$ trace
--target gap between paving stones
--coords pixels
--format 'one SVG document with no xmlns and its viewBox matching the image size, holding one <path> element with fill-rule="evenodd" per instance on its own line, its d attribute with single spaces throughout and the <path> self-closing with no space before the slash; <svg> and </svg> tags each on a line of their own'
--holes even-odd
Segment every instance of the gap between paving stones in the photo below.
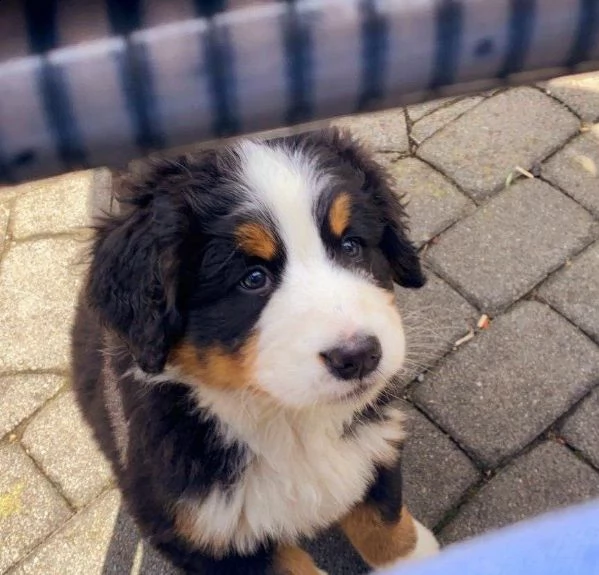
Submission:
<svg viewBox="0 0 599 575">
<path fill-rule="evenodd" d="M 113 483 L 103 489 L 83 507 L 79 509 L 71 509 L 72 507 L 64 497 L 63 493 L 57 492 L 61 499 L 65 500 L 72 512 L 71 516 L 61 523 L 34 546 L 13 565 L 9 569 L 4 575 L 10 575 L 17 571 L 20 565 L 26 562 L 30 557 L 34 555 L 66 527 L 72 522 L 76 521 L 84 513 L 108 492 L 116 487 Z M 46 480 L 51 483 L 53 489 L 57 489 L 49 478 L 36 466 L 37 470 L 41 473 Z M 25 448 L 19 444 L 21 448 L 25 452 Z M 30 460 L 32 458 L 27 454 Z"/>
<path fill-rule="evenodd" d="M 4 232 L 5 233 L 4 237 L 0 243 L 0 263 L 2 260 L 4 255 L 8 252 L 11 241 L 11 237 L 10 230 L 11 222 L 13 215 L 13 211 L 14 199 L 10 199 L 5 202 L 0 202 L 0 208 L 4 207 L 4 208 L 8 210 L 8 216 L 6 226 Z"/>
<path fill-rule="evenodd" d="M 476 453 L 470 451 L 467 446 L 461 444 L 444 425 L 432 419 L 413 399 L 412 394 L 414 381 L 410 385 L 410 390 L 406 389 L 406 395 L 404 399 L 420 412 L 428 419 L 439 429 L 452 440 L 455 445 L 466 455 L 485 476 L 485 482 L 493 477 L 502 469 L 512 461 L 525 454 L 540 442 L 545 440 L 558 438 L 575 451 L 577 450 L 569 445 L 566 439 L 562 437 L 559 430 L 566 419 L 573 414 L 576 410 L 599 386 L 599 382 L 597 382 L 562 413 L 553 420 L 544 428 L 528 443 L 518 450 L 500 460 L 497 464 L 492 467 L 488 467 L 478 459 Z M 588 461 L 586 457 L 582 455 L 581 459 L 599 471 L 599 468 Z M 454 351 L 452 350 L 445 355 L 439 364 L 447 358 Z M 463 345 L 467 345 L 471 342 L 469 342 Z"/>
<path fill-rule="evenodd" d="M 536 291 L 540 286 L 552 276 L 562 270 L 568 263 L 578 258 L 591 246 L 599 239 L 599 226 L 596 226 L 588 242 L 579 250 L 574 252 L 563 262 L 549 272 L 526 292 L 493 315 L 481 310 L 476 303 L 471 300 L 468 294 L 463 291 L 456 283 L 439 269 L 430 261 L 425 261 L 425 269 L 432 271 L 460 295 L 480 313 L 487 313 L 492 320 L 509 312 L 517 304 L 522 301 L 529 300 L 539 301 L 546 303 L 544 300 L 537 298 Z M 476 211 L 456 221 L 446 228 L 442 234 L 451 229 L 459 223 L 475 215 L 477 210 Z M 436 239 L 442 235 L 438 234 L 437 236 L 425 244 L 418 253 L 423 257 L 428 245 L 435 242 Z M 581 207 L 592 216 L 595 222 L 599 221 L 594 215 L 585 208 L 576 202 Z M 581 328 L 573 324 L 578 329 L 588 336 Z M 557 310 L 555 310 L 560 316 L 565 317 Z M 570 323 L 572 323 L 568 318 L 564 318 Z"/>
<path fill-rule="evenodd" d="M 557 184 L 549 180 L 543 176 L 537 176 L 536 178 L 549 185 L 550 185 L 573 201 L 592 215 L 593 218 L 597 221 L 599 221 L 599 216 L 596 215 L 583 205 L 574 197 L 564 189 Z M 599 180 L 598 182 L 598 188 L 599 186 Z"/>
<path fill-rule="evenodd" d="M 492 480 L 498 473 L 516 459 L 526 454 L 544 441 L 549 440 L 556 441 L 569 449 L 581 460 L 592 468 L 599 472 L 599 467 L 595 466 L 587 457 L 568 442 L 561 434 L 560 429 L 564 423 L 599 386 L 599 381 L 545 428 L 530 442 L 521 449 L 503 460 L 498 465 L 491 469 L 482 464 L 474 454 L 453 437 L 451 433 L 433 419 L 414 402 L 412 396 L 414 389 L 419 383 L 416 376 L 404 389 L 403 397 L 406 401 L 432 424 L 451 440 L 454 445 L 470 459 L 482 475 L 481 479 L 465 491 L 459 502 L 434 526 L 434 532 L 438 533 L 455 518 L 460 509 L 478 493 L 482 487 Z M 594 344 L 594 340 L 576 324 L 562 314 L 550 304 L 541 298 L 536 297 L 534 293 L 543 282 L 567 265 L 565 261 L 560 267 L 552 272 L 538 284 L 531 289 L 529 293 L 512 303 L 509 307 L 493 318 L 506 314 L 517 304 L 524 300 L 532 299 L 539 302 L 548 307 L 581 333 Z M 450 348 L 446 353 L 439 357 L 429 369 L 425 369 L 420 373 L 426 373 L 434 370 L 446 360 L 448 356 L 455 352 L 457 348 Z M 466 297 L 445 278 L 441 278 L 468 301 Z M 589 246 L 587 245 L 569 261 L 578 258 Z M 480 330 L 474 330 L 475 338 L 480 334 Z M 469 341 L 463 345 L 469 345 Z"/>
<path fill-rule="evenodd" d="M 541 85 L 536 84 L 529 87 L 539 91 L 556 102 L 564 107 L 571 113 L 575 116 L 582 122 L 584 121 L 580 114 L 575 110 L 567 103 L 555 95 L 550 91 L 549 91 Z"/>
<path fill-rule="evenodd" d="M 27 426 L 45 406 L 71 388 L 71 382 L 67 374 L 52 373 L 48 371 L 40 372 L 41 371 L 30 372 L 23 371 L 14 373 L 0 373 L 0 378 L 6 376 L 8 377 L 18 375 L 54 375 L 65 378 L 66 382 L 52 395 L 45 401 L 38 406 L 31 414 L 26 417 L 10 430 L 0 437 L 0 445 L 7 443 L 12 443 L 11 439 L 14 435 L 16 441 L 25 449 L 21 443 L 21 439 L 25 429 Z"/>
<path fill-rule="evenodd" d="M 51 239 L 68 239 L 81 240 L 82 245 L 86 243 L 91 239 L 91 235 L 93 231 L 91 227 L 83 227 L 79 229 L 73 229 L 72 231 L 54 232 L 30 235 L 16 239 L 11 238 L 9 242 L 10 246 L 19 245 L 26 243 Z"/>
<path fill-rule="evenodd" d="M 573 136 L 579 132 L 581 123 L 579 117 L 570 113 L 561 102 L 557 102 L 552 99 L 537 89 L 525 86 L 519 86 L 501 93 L 496 93 L 482 101 L 475 107 L 459 118 L 449 123 L 440 131 L 426 141 L 426 145 L 433 148 L 433 152 L 430 152 L 426 155 L 432 155 L 431 160 L 437 163 L 443 163 L 445 167 L 442 169 L 447 169 L 456 163 L 455 159 L 450 160 L 436 157 L 434 150 L 439 147 L 440 143 L 431 144 L 432 140 L 447 139 L 447 130 L 458 124 L 456 137 L 462 137 L 463 126 L 469 118 L 466 117 L 475 115 L 482 106 L 493 102 L 493 100 L 500 98 L 506 93 L 509 101 L 509 92 L 519 92 L 518 98 L 527 98 L 526 92 L 530 95 L 537 94 L 538 98 L 533 107 L 541 105 L 543 100 L 548 105 L 554 108 L 551 113 L 556 114 L 557 110 L 561 110 L 563 123 L 569 117 L 570 128 L 564 132 L 557 141 L 552 141 L 552 146 L 536 152 L 540 155 L 531 155 L 529 153 L 525 162 L 531 166 L 542 163 L 546 157 L 558 150 L 568 143 Z M 475 187 L 466 192 L 468 196 L 478 195 L 481 199 L 494 196 L 501 190 L 501 182 L 498 172 L 492 176 L 487 177 L 494 181 L 484 182 L 480 181 L 476 182 L 471 182 L 465 186 Z M 470 175 L 465 166 L 476 167 L 476 154 L 471 154 L 467 161 L 465 158 L 458 162 L 454 169 L 455 178 L 461 175 L 462 171 L 466 171 L 464 182 L 467 182 Z M 480 193 L 474 193 L 474 189 L 481 186 L 484 188 Z M 511 159 L 512 163 L 521 161 L 515 156 Z M 502 163 L 505 170 L 511 168 L 506 164 Z M 452 145 L 450 141 L 446 141 L 445 146 Z M 464 191 L 466 190 L 460 185 L 457 186 Z M 422 146 L 419 149 L 418 157 L 421 157 L 420 151 Z M 482 121 L 482 118 L 476 118 L 476 121 Z M 549 113 L 551 111 L 546 108 L 545 112 Z M 510 173 L 506 173 L 504 177 L 506 178 Z M 515 165 L 511 167 L 512 171 L 516 166 Z M 487 187 L 492 183 L 493 187 Z M 578 129 L 574 129 L 577 124 Z M 561 126 L 564 130 L 566 126 Z M 525 169 L 529 165 L 524 165 Z M 522 133 L 517 136 L 521 137 Z M 574 130 L 574 134 L 570 133 Z"/>
<path fill-rule="evenodd" d="M 427 140 L 443 131 L 450 125 L 466 114 L 474 110 L 492 96 L 487 95 L 478 94 L 471 94 L 451 101 L 431 111 L 407 126 L 408 132 L 408 137 L 410 141 L 410 149 L 412 154 L 415 155 L 418 148 Z M 431 134 L 419 142 L 412 134 L 412 128 L 422 120 L 429 117 L 442 110 L 445 110 L 457 104 L 466 99 L 475 97 L 477 96 L 481 97 L 481 100 L 469 108 L 458 114 L 445 124 L 441 126 Z"/>
<path fill-rule="evenodd" d="M 579 331 L 587 338 L 596 345 L 598 345 L 594 338 L 576 323 L 562 313 L 555 307 L 551 303 L 547 301 L 541 296 L 535 293 L 531 295 L 529 299 L 540 302 L 548 307 L 553 311 L 564 319 Z M 559 270 L 557 270 L 550 275 L 553 275 L 559 272 Z M 580 257 L 583 252 L 581 252 L 575 257 Z M 540 286 L 535 286 L 536 290 Z M 549 275 L 548 277 L 545 281 L 549 280 Z M 561 268 L 565 267 L 565 263 Z"/>
<path fill-rule="evenodd" d="M 44 403 L 33 413 L 25 419 L 15 428 L 4 437 L 10 438 L 11 434 L 15 434 L 16 438 L 12 442 L 9 438 L 6 443 L 14 443 L 16 442 L 31 461 L 39 473 L 51 484 L 54 489 L 66 503 L 69 509 L 76 515 L 77 509 L 70 502 L 63 492 L 59 485 L 50 477 L 46 473 L 22 443 L 22 436 L 27 426 L 35 417 L 40 411 L 57 400 L 61 396 L 70 388 L 70 382 L 66 383 L 55 394 Z M 3 439 L 0 443 L 5 443 Z"/>
<path fill-rule="evenodd" d="M 556 425 L 557 419 L 552 425 L 519 451 L 507 458 L 500 464 L 496 467 L 492 469 L 479 468 L 481 472 L 481 479 L 474 484 L 464 492 L 456 505 L 446 513 L 433 529 L 434 534 L 438 534 L 454 520 L 462 508 L 466 505 L 488 484 L 500 473 L 507 468 L 517 460 L 525 456 L 537 447 L 545 442 L 550 441 L 554 442 L 572 452 L 576 457 L 595 471 L 599 471 L 597 467 L 591 464 L 588 459 L 571 446 L 563 437 L 554 434 L 551 428 Z M 582 401 L 584 401 L 593 390 L 591 390 L 577 402 L 572 408 L 578 407 Z M 469 454 L 465 452 L 471 461 L 478 467 L 480 463 Z M 457 443 L 456 444 L 464 451 Z M 558 419 L 561 420 L 562 416 Z"/>
</svg>

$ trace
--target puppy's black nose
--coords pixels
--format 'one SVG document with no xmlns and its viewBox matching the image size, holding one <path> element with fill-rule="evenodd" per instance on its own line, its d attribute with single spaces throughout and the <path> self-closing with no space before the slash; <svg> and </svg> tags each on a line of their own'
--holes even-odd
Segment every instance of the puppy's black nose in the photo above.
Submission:
<svg viewBox="0 0 599 575">
<path fill-rule="evenodd" d="M 339 346 L 326 351 L 320 354 L 330 372 L 336 377 L 345 380 L 362 378 L 373 372 L 379 364 L 382 354 L 382 349 L 379 340 L 374 336 L 362 336 L 351 339 Z"/>
</svg>

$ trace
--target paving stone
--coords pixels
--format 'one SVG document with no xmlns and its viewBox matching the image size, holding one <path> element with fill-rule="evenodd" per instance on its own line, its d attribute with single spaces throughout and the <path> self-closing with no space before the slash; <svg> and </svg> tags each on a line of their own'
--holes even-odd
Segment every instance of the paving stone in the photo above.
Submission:
<svg viewBox="0 0 599 575">
<path fill-rule="evenodd" d="M 409 117 L 412 122 L 416 122 L 438 109 L 448 104 L 452 101 L 452 98 L 442 98 L 410 106 L 406 108 Z"/>
<path fill-rule="evenodd" d="M 548 82 L 546 88 L 549 93 L 566 104 L 572 109 L 586 122 L 590 122 L 599 120 L 599 73 L 595 72 L 581 74 L 557 78 Z"/>
<path fill-rule="evenodd" d="M 21 557 L 68 518 L 71 514 L 66 504 L 43 476 L 39 472 L 31 461 L 17 444 L 8 444 L 0 447 L 0 542 L 0 572 L 3 573 Z"/>
<path fill-rule="evenodd" d="M 406 402 L 402 402 L 402 409 L 408 417 L 406 428 L 408 435 L 402 454 L 402 473 L 404 484 L 405 500 L 413 515 L 429 528 L 433 528 L 458 502 L 464 492 L 480 479 L 480 473 L 469 459 L 449 438 L 419 412 Z"/>
<path fill-rule="evenodd" d="M 9 432 L 38 409 L 65 384 L 66 378 L 57 375 L 47 374 L 20 374 L 8 376 L 0 376 L 0 404 L 2 408 L 0 412 L 0 438 Z"/>
<path fill-rule="evenodd" d="M 8 227 L 10 212 L 10 206 L 9 202 L 0 202 L 0 255 L 1 255 L 8 236 Z"/>
<path fill-rule="evenodd" d="M 571 416 L 567 419 L 562 428 L 562 433 L 566 440 L 574 447 L 583 453 L 595 466 L 599 468 L 599 388 L 593 391 L 581 404 Z"/>
<path fill-rule="evenodd" d="M 595 244 L 583 252 L 575 261 L 558 272 L 544 284 L 540 288 L 538 294 L 564 315 L 581 328 L 595 340 L 599 343 L 599 242 Z"/>
<path fill-rule="evenodd" d="M 507 314 L 493 321 L 489 329 L 483 332 L 444 361 L 437 371 L 428 376 L 414 389 L 414 399 L 435 421 L 480 461 L 488 467 L 495 466 L 527 445 L 565 411 L 593 387 L 599 377 L 599 348 L 563 318 L 541 303 L 528 301 L 519 305 Z"/>
<path fill-rule="evenodd" d="M 15 202 L 12 226 L 12 234 L 15 239 L 20 239 L 31 235 L 60 233 L 83 227 L 90 224 L 89 204 L 93 196 L 94 184 L 96 176 L 96 170 L 88 170 L 63 175 L 48 179 L 36 181 L 19 186 L 20 191 Z"/>
<path fill-rule="evenodd" d="M 406 121 L 403 109 L 398 108 L 387 111 L 341 118 L 333 121 L 331 125 L 350 129 L 353 135 L 362 142 L 370 149 L 374 151 L 399 152 L 409 152 L 409 144 Z"/>
<path fill-rule="evenodd" d="M 481 200 L 496 192 L 504 186 L 506 179 L 516 166 L 528 169 L 554 151 L 579 129 L 579 120 L 561 105 L 539 91 L 531 88 L 517 88 L 493 96 L 465 114 L 425 142 L 418 150 L 418 155 L 434 165 L 450 177 L 467 193 L 477 200 Z"/>
<path fill-rule="evenodd" d="M 320 534 L 317 539 L 302 544 L 302 547 L 311 555 L 318 567 L 324 570 L 330 575 L 361 575 L 373 572 L 362 560 L 359 555 L 343 534 L 339 528 L 333 527 Z"/>
<path fill-rule="evenodd" d="M 483 96 L 474 96 L 461 99 L 450 105 L 441 107 L 431 113 L 418 121 L 413 125 L 410 134 L 414 142 L 418 145 L 422 144 L 423 142 L 448 124 L 484 100 Z"/>
<path fill-rule="evenodd" d="M 475 325 L 478 313 L 469 303 L 443 281 L 432 273 L 427 272 L 427 283 L 423 288 L 416 290 L 406 289 L 396 286 L 396 300 L 402 316 L 407 342 L 406 364 L 399 380 L 405 385 L 410 382 L 420 373 L 431 366 L 450 349 L 457 340 L 467 333 L 469 329 Z"/>
<path fill-rule="evenodd" d="M 440 538 L 445 544 L 475 536 L 492 529 L 496 529 L 554 509 L 570 505 L 599 496 L 599 475 L 566 448 L 554 442 L 544 442 L 503 470 L 475 495 L 460 511 L 455 518 L 440 534 Z"/>
<path fill-rule="evenodd" d="M 397 190 L 407 194 L 407 210 L 410 217 L 410 236 L 416 245 L 420 246 L 435 236 L 464 215 L 472 211 L 476 206 L 442 175 L 420 160 L 413 158 L 407 158 L 388 165 L 388 169 L 394 180 Z"/>
<path fill-rule="evenodd" d="M 12 335 L 2 341 L 2 353 L 0 357 L 0 370 L 49 369 L 67 369 L 69 362 L 69 335 L 75 302 L 81 283 L 84 266 L 80 264 L 85 244 L 75 239 L 54 238 L 13 245 L 4 256 L 0 266 L 0 316 L 2 320 L 2 331 Z"/>
<path fill-rule="evenodd" d="M 112 212 L 116 202 L 113 202 L 113 180 L 116 176 L 116 173 L 106 168 L 94 170 L 91 193 L 88 198 L 88 204 L 87 208 L 88 216 L 88 222 L 92 223 L 96 218 Z"/>
<path fill-rule="evenodd" d="M 46 575 L 50 574 L 71 575 L 176 575 L 177 571 L 169 565 L 141 539 L 136 527 L 121 506 L 120 495 L 113 489 L 77 515 L 51 538 L 14 569 L 11 575 Z"/>
<path fill-rule="evenodd" d="M 599 217 L 599 123 L 593 130 L 581 135 L 550 159 L 542 168 L 543 177 L 554 183 Z M 596 98 L 599 100 L 599 93 Z"/>
<path fill-rule="evenodd" d="M 27 426 L 22 439 L 23 444 L 30 456 L 34 458 L 47 476 L 55 483 L 74 506 L 81 507 L 86 504 L 103 490 L 111 480 L 112 476 L 110 465 L 96 445 L 90 429 L 81 416 L 72 391 L 68 391 L 44 407 Z M 63 441 L 68 436 L 68 442 Z"/>
<path fill-rule="evenodd" d="M 590 215 L 576 203 L 549 185 L 539 180 L 524 180 L 512 186 L 440 236 L 438 242 L 428 250 L 427 257 L 434 267 L 483 311 L 492 314 L 497 313 L 529 291 L 545 277 L 590 242 L 597 232 L 597 226 Z"/>
</svg>

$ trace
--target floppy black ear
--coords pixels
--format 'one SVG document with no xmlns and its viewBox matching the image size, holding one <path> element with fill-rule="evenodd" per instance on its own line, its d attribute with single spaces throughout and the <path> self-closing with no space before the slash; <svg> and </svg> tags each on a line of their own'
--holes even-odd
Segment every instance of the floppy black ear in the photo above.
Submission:
<svg viewBox="0 0 599 575">
<path fill-rule="evenodd" d="M 171 345 L 181 326 L 181 318 L 177 306 L 179 246 L 185 225 L 183 213 L 174 204 L 172 195 L 163 190 L 153 189 L 149 183 L 140 185 L 127 197 L 121 199 L 126 213 L 116 216 L 109 216 L 98 226 L 92 252 L 93 257 L 88 280 L 87 293 L 88 302 L 97 312 L 104 323 L 122 336 L 127 343 L 139 366 L 146 372 L 157 373 L 163 369 Z"/>
<path fill-rule="evenodd" d="M 362 148 L 352 137 L 348 131 L 342 131 L 336 128 L 331 128 L 321 132 L 319 136 L 310 136 L 322 139 L 335 150 L 337 154 L 350 163 L 354 169 L 360 171 L 364 177 L 363 189 L 372 195 L 372 199 L 379 207 L 385 223 L 384 231 L 380 244 L 380 248 L 391 266 L 393 273 L 393 280 L 401 286 L 409 288 L 420 288 L 427 282 L 423 273 L 417 251 L 408 237 L 407 218 L 401 196 L 393 190 L 391 178 L 383 167 L 376 163 L 369 153 Z"/>
<path fill-rule="evenodd" d="M 387 197 L 385 209 L 385 217 L 386 223 L 380 245 L 381 249 L 392 268 L 394 281 L 405 288 L 419 288 L 425 285 L 426 279 L 423 273 L 416 248 L 409 239 L 406 234 L 404 209 L 398 197 Z M 380 195 L 396 195 L 390 190 L 379 190 Z"/>
</svg>

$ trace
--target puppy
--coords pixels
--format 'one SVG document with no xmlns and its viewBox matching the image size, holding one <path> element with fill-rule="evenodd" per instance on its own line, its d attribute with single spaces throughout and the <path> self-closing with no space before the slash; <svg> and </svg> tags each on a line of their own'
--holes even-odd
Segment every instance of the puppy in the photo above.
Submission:
<svg viewBox="0 0 599 575">
<path fill-rule="evenodd" d="M 389 386 L 404 361 L 405 345 L 402 322 L 394 301 L 393 282 L 416 289 L 425 282 L 415 249 L 406 235 L 404 210 L 384 171 L 346 134 L 332 130 L 267 141 L 243 141 L 231 147 L 153 163 L 146 174 L 123 180 L 119 194 L 121 213 L 106 218 L 97 228 L 88 280 L 79 304 L 73 332 L 74 383 L 81 408 L 112 465 L 129 510 L 151 543 L 184 572 L 220 575 L 313 575 L 321 572 L 297 542 L 337 523 L 367 563 L 376 568 L 437 552 L 437 541 L 402 505 L 399 453 L 403 436 L 401 415 L 393 404 Z"/>
</svg>

